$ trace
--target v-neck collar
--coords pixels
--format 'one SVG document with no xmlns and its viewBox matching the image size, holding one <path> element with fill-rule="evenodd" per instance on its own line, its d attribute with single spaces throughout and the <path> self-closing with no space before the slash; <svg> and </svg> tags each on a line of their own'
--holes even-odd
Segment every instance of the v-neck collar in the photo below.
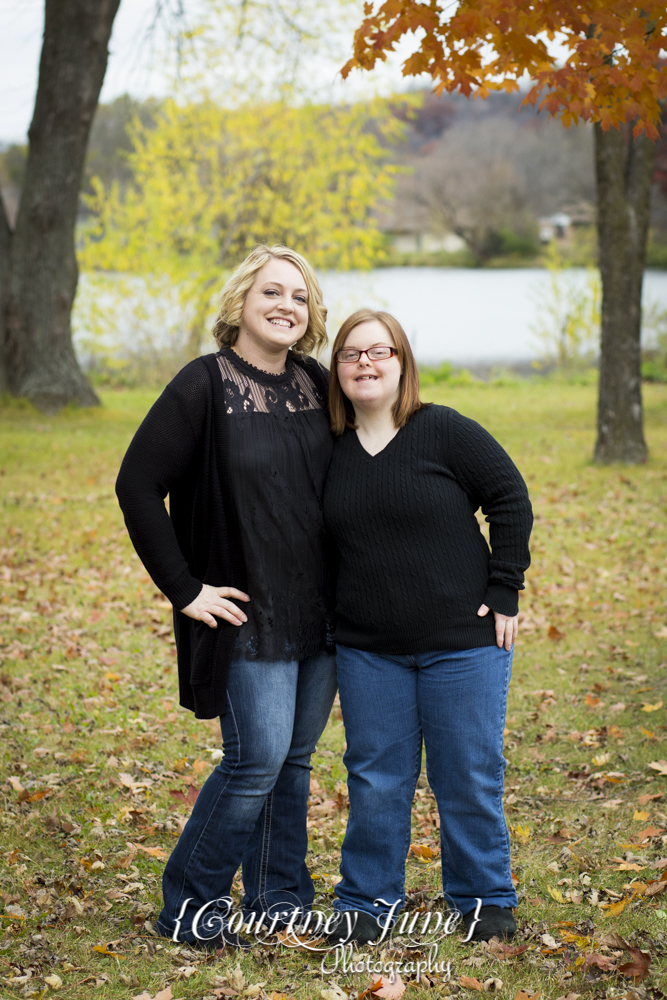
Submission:
<svg viewBox="0 0 667 1000">
<path fill-rule="evenodd" d="M 397 432 L 394 436 L 381 450 L 374 454 L 372 454 L 366 450 L 362 443 L 356 430 L 351 431 L 355 439 L 359 449 L 368 460 L 373 461 L 385 455 L 399 438 L 404 428 L 399 428 Z"/>
</svg>

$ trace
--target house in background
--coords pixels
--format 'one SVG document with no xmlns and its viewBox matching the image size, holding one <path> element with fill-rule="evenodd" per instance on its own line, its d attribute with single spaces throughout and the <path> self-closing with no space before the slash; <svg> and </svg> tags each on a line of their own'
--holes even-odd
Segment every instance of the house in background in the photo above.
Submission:
<svg viewBox="0 0 667 1000">
<path fill-rule="evenodd" d="M 466 242 L 453 232 L 443 232 L 434 227 L 430 214 L 425 208 L 397 200 L 392 207 L 392 211 L 381 221 L 381 227 L 391 240 L 392 249 L 399 254 L 427 254 L 441 252 L 454 254 L 466 249 Z"/>
<path fill-rule="evenodd" d="M 594 221 L 594 207 L 588 203 L 581 203 L 576 205 L 566 207 L 561 211 L 550 216 L 542 217 L 537 220 L 539 229 L 539 236 L 541 244 L 548 244 L 554 240 L 558 242 L 567 242 L 572 238 L 575 227 L 591 226 Z"/>
</svg>

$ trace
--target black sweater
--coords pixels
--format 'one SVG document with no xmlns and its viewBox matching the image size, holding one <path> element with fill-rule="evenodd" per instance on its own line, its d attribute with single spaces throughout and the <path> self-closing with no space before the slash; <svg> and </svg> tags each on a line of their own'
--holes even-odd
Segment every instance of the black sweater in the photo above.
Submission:
<svg viewBox="0 0 667 1000">
<path fill-rule="evenodd" d="M 229 466 L 229 436 L 235 432 L 234 418 L 226 413 L 224 389 L 216 354 L 198 358 L 183 369 L 165 389 L 137 430 L 123 461 L 115 488 L 132 542 L 151 577 L 174 606 L 174 624 L 178 657 L 180 704 L 194 711 L 197 718 L 211 718 L 225 713 L 227 679 L 238 628 L 219 618 L 216 630 L 179 612 L 196 598 L 203 583 L 247 590 L 246 572 Z M 303 365 L 321 395 L 326 398 L 327 386 L 326 371 L 313 359 L 291 355 L 295 364 Z M 163 501 L 169 493 L 169 515 Z"/>
<path fill-rule="evenodd" d="M 373 457 L 364 450 L 355 431 L 348 430 L 336 440 L 324 494 L 325 521 L 336 542 L 340 559 L 336 600 L 336 642 L 372 652 L 401 654 L 491 646 L 496 642 L 493 614 L 480 618 L 476 613 L 482 602 L 497 612 L 510 616 L 518 612 L 518 591 L 523 588 L 523 573 L 530 563 L 528 544 L 533 518 L 525 482 L 506 452 L 482 426 L 447 407 L 430 405 L 417 412 L 380 453 Z M 491 553 L 474 514 L 480 506 L 490 524 Z"/>
</svg>

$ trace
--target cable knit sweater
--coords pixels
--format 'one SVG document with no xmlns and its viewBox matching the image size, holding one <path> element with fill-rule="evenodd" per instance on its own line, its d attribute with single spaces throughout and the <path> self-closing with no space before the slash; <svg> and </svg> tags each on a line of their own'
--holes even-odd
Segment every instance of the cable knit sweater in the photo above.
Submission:
<svg viewBox="0 0 667 1000">
<path fill-rule="evenodd" d="M 372 652 L 401 654 L 492 646 L 495 642 L 494 616 L 478 617 L 476 613 L 482 603 L 509 617 L 518 612 L 518 591 L 523 588 L 523 574 L 530 562 L 528 545 L 533 514 L 524 480 L 505 451 L 482 426 L 447 407 L 430 405 L 418 411 L 383 450 L 374 457 L 365 451 L 355 431 L 348 430 L 336 440 L 324 494 L 325 521 L 338 546 L 339 564 L 336 598 L 336 642 Z M 490 525 L 491 552 L 474 515 L 480 506 Z"/>
</svg>

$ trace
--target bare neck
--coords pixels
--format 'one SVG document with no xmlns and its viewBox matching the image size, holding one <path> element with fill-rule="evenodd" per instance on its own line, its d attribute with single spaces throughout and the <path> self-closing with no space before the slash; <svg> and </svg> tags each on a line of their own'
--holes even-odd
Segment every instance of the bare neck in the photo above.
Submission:
<svg viewBox="0 0 667 1000">
<path fill-rule="evenodd" d="M 379 409 L 368 409 L 357 406 L 355 410 L 355 422 L 357 426 L 357 433 L 360 443 L 369 454 L 375 455 L 382 451 L 391 440 L 395 437 L 399 430 L 394 423 L 391 407 Z"/>
</svg>

